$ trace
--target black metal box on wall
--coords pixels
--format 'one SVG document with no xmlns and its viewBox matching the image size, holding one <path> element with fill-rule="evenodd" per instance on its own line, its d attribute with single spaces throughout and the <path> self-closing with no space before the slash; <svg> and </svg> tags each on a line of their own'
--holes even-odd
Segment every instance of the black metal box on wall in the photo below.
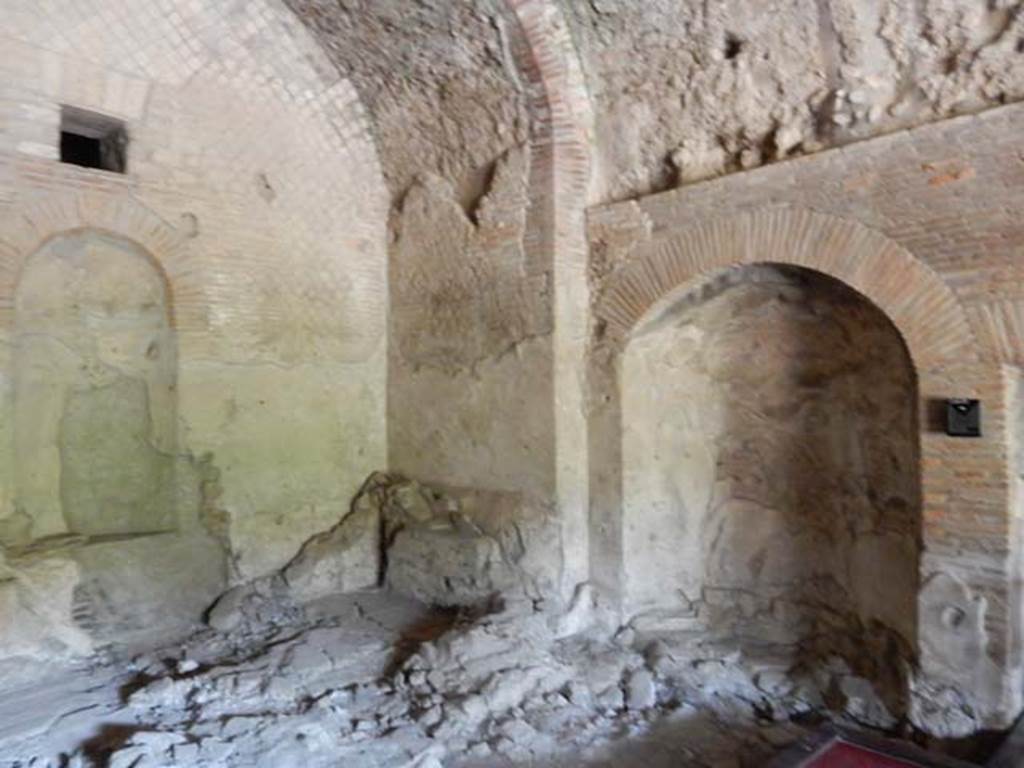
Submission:
<svg viewBox="0 0 1024 768">
<path fill-rule="evenodd" d="M 955 437 L 981 437 L 981 408 L 980 401 L 976 399 L 960 398 L 951 398 L 946 401 L 946 434 Z"/>
</svg>

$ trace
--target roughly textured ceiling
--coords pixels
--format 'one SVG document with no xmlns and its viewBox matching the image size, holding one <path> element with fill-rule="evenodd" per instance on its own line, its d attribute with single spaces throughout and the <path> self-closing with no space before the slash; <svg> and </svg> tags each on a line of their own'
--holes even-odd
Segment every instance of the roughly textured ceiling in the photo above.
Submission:
<svg viewBox="0 0 1024 768">
<path fill-rule="evenodd" d="M 571 0 L 567 5 L 595 106 L 603 197 L 622 198 L 744 168 L 949 115 L 1024 97 L 1024 3 L 1005 0 L 618 0 Z"/>
<path fill-rule="evenodd" d="M 417 175 L 431 173 L 447 179 L 467 204 L 481 193 L 495 161 L 513 147 L 525 143 L 529 126 L 525 95 L 521 92 L 510 50 L 508 17 L 501 0 L 285 0 L 295 13 L 311 28 L 341 72 L 352 79 L 376 124 L 378 147 L 385 176 L 396 199 L 404 193 Z"/>
<path fill-rule="evenodd" d="M 595 119 L 594 169 L 599 199 L 623 199 L 940 118 L 1024 98 L 1024 3 L 1019 0 L 562 0 L 559 4 L 570 24 L 591 97 Z M 353 79 L 375 121 L 384 171 L 397 198 L 418 174 L 429 172 L 445 177 L 465 201 L 478 196 L 495 160 L 528 137 L 528 110 L 508 41 L 517 26 L 502 0 L 286 0 L 292 9 L 311 27 L 341 71 Z"/>
</svg>

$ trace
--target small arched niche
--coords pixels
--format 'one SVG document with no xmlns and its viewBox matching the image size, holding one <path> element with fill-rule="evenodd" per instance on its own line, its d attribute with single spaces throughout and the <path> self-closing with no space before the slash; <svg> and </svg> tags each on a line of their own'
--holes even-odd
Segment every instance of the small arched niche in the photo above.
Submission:
<svg viewBox="0 0 1024 768">
<path fill-rule="evenodd" d="M 84 229 L 51 238 L 25 262 L 15 297 L 15 427 L 17 506 L 31 519 L 34 538 L 69 533 L 90 537 L 161 532 L 176 529 L 174 466 L 176 418 L 176 353 L 167 283 L 155 260 L 135 243 L 108 233 Z"/>
<path fill-rule="evenodd" d="M 838 655 L 863 673 L 877 677 L 892 672 L 914 649 L 921 519 L 916 383 L 913 365 L 899 332 L 877 306 L 835 278 L 801 267 L 757 263 L 720 272 L 653 307 L 632 334 L 621 360 L 623 539 L 625 597 L 630 613 L 658 612 L 689 616 L 694 628 L 722 641 L 774 643 L 797 649 L 803 659 Z M 887 671 L 876 668 L 884 656 L 893 662 Z"/>
</svg>

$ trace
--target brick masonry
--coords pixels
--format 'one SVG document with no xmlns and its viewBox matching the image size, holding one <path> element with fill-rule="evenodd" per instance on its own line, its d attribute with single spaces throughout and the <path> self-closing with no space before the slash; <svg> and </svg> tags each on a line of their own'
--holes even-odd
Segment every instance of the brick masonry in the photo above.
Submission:
<svg viewBox="0 0 1024 768">
<path fill-rule="evenodd" d="M 740 263 L 763 262 L 793 263 L 838 277 L 883 309 L 903 337 L 917 369 L 921 428 L 922 537 L 921 580 L 925 585 L 937 574 L 954 577 L 974 599 L 984 600 L 987 657 L 999 672 L 975 674 L 1002 679 L 974 687 L 983 721 L 1003 726 L 1020 710 L 1019 537 L 1016 453 L 1020 438 L 1015 393 L 1024 349 L 1024 225 L 1018 211 L 1024 176 L 1024 106 L 1010 106 L 913 130 L 632 201 L 592 208 L 588 217 L 591 287 L 596 298 L 593 358 L 614 362 L 635 327 L 655 308 L 699 286 L 702 279 Z M 945 437 L 934 410 L 951 396 L 979 397 L 985 410 L 985 436 L 977 441 Z M 919 605 L 920 646 L 935 649 L 948 629 L 926 622 L 936 610 L 926 589 Z M 614 452 L 598 449 L 589 456 L 606 488 L 619 469 Z M 922 657 L 923 676 L 953 685 L 941 659 Z M 617 522 L 609 509 L 596 519 L 606 528 L 604 549 L 614 553 Z M 597 404 L 602 393 L 614 400 L 614 383 L 592 372 L 593 401 Z M 595 425 L 615 421 L 613 406 L 594 405 Z"/>
<path fill-rule="evenodd" d="M 591 241 L 614 271 L 627 256 L 602 229 L 621 230 L 620 221 L 633 216 L 634 224 L 645 228 L 649 246 L 698 222 L 726 218 L 740 212 L 776 206 L 792 206 L 856 222 L 887 237 L 941 277 L 963 307 L 985 360 L 1019 363 L 1024 359 L 1024 336 L 1021 331 L 1024 291 L 1024 222 L 1019 215 L 1019 188 L 1024 182 L 1024 143 L 1020 139 L 1024 107 L 1010 106 L 975 115 L 958 118 L 692 186 L 629 203 L 599 207 L 590 216 Z"/>
<path fill-rule="evenodd" d="M 16 0 L 5 5 L 0 41 L 0 414 L 0 456 L 11 456 L 9 355 L 15 330 L 14 303 L 21 266 L 47 237 L 72 228 L 93 227 L 121 234 L 143 246 L 164 271 L 170 287 L 179 353 L 179 409 L 184 449 L 197 456 L 209 454 L 221 473 L 219 503 L 230 516 L 238 576 L 253 576 L 286 560 L 309 533 L 333 525 L 367 473 L 385 464 L 386 223 L 389 204 L 366 115 L 351 84 L 339 76 L 308 33 L 278 0 L 246 2 Z M 58 162 L 60 109 L 65 104 L 124 120 L 129 134 L 127 174 L 119 175 Z M 15 505 L 11 461 L 0 459 L 0 517 Z M 287 422 L 292 426 L 277 439 L 260 439 Z"/>
<path fill-rule="evenodd" d="M 507 0 L 519 23 L 525 48 L 517 57 L 522 77 L 533 86 L 531 103 L 532 215 L 529 221 L 535 233 L 528 244 L 531 261 L 543 263 L 552 271 L 554 292 L 553 314 L 554 472 L 555 495 L 562 522 L 565 564 L 562 588 L 567 597 L 578 583 L 587 580 L 589 551 L 588 537 L 589 489 L 584 391 L 586 346 L 589 321 L 589 292 L 586 278 L 587 246 L 585 232 L 585 208 L 590 179 L 590 140 L 593 119 L 582 73 L 562 10 L 552 0 Z"/>
<path fill-rule="evenodd" d="M 123 234 L 144 247 L 161 265 L 171 287 L 180 348 L 183 445 L 223 464 L 221 503 L 231 515 L 239 575 L 254 575 L 281 563 L 309 533 L 335 521 L 365 473 L 385 465 L 386 196 L 368 122 L 355 93 L 277 0 L 252 2 L 16 0 L 6 8 L 0 48 L 0 373 L 7 371 L 20 267 L 48 236 L 90 226 Z M 921 473 L 924 493 L 922 579 L 948 571 L 987 601 L 988 657 L 1003 674 L 1003 688 L 979 704 L 993 726 L 1019 710 L 1018 559 L 1015 390 L 1024 349 L 1024 231 L 1018 191 L 1024 180 L 1024 107 L 1001 108 L 625 203 L 587 208 L 593 131 L 589 100 L 562 11 L 552 0 L 507 0 L 520 32 L 511 43 L 531 103 L 531 142 L 523 272 L 531 279 L 550 277 L 553 298 L 542 362 L 526 361 L 517 375 L 550 387 L 550 399 L 530 403 L 530 415 L 545 422 L 545 443 L 519 446 L 532 464 L 522 480 L 552 487 L 565 525 L 567 590 L 591 572 L 615 582 L 617 448 L 603 437 L 615 407 L 599 403 L 614 387 L 615 355 L 650 309 L 706 274 L 736 263 L 774 260 L 819 269 L 847 282 L 885 310 L 905 339 L 917 366 L 921 401 Z M 125 119 L 131 138 L 126 176 L 87 170 L 56 162 L 61 103 Z M 971 443 L 946 439 L 927 420 L 933 401 L 953 394 L 982 397 L 986 410 L 986 438 Z M 264 456 L 249 451 L 269 422 L 294 419 L 293 397 L 315 402 L 317 414 Z M 0 470 L 0 514 L 13 508 L 12 479 Z M 10 468 L 11 436 L 0 421 L 0 467 Z M 10 408 L 10 379 L 0 374 L 0 395 Z M 291 396 L 268 404 L 262 394 L 285 389 Z"/>
</svg>

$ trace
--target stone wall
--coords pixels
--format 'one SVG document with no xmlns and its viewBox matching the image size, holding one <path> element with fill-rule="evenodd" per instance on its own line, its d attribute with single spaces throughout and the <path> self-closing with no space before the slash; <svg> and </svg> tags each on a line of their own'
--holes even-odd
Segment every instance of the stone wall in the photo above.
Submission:
<svg viewBox="0 0 1024 768">
<path fill-rule="evenodd" d="M 528 0 L 502 8 L 477 2 L 475 14 L 491 17 L 489 66 L 467 73 L 445 64 L 446 115 L 460 114 L 475 128 L 465 147 L 445 146 L 444 164 L 432 165 L 436 152 L 417 159 L 423 173 L 396 201 L 390 271 L 392 309 L 389 390 L 389 467 L 422 480 L 508 494 L 509 503 L 521 496 L 557 514 L 565 562 L 560 585 L 563 598 L 586 578 L 587 536 L 586 436 L 582 374 L 588 321 L 584 221 L 589 165 L 586 130 L 588 102 L 561 9 L 553 2 Z M 483 145 L 475 110 L 495 108 L 490 100 L 466 110 L 461 97 L 478 87 L 480 77 L 495 77 L 494 63 L 504 65 L 506 114 L 514 103 L 527 121 L 517 144 L 510 146 L 503 128 L 490 138 L 493 160 L 466 204 L 467 168 L 478 164 Z M 464 40 L 466 26 L 452 30 L 458 42 L 446 55 L 467 48 L 475 57 L 482 41 Z M 378 114 L 384 142 L 397 130 Z"/>
<path fill-rule="evenodd" d="M 351 84 L 340 77 L 302 26 L 276 1 L 189 4 L 97 0 L 78 4 L 18 2 L 7 5 L 0 60 L 0 528 L 21 546 L 54 534 L 153 533 L 190 519 L 214 544 L 214 554 L 197 548 L 193 557 L 227 560 L 230 579 L 248 579 L 281 567 L 311 534 L 333 526 L 367 475 L 385 464 L 386 191 L 364 114 Z M 64 104 L 125 122 L 128 170 L 122 174 L 59 163 L 61 109 Z M 154 510 L 145 521 L 123 519 L 117 504 L 127 508 L 165 482 L 173 474 L 177 523 Z M 112 553 L 84 569 L 117 561 Z"/>
<path fill-rule="evenodd" d="M 502 158 L 473 219 L 469 218 L 455 200 L 451 187 L 439 178 L 414 185 L 404 198 L 390 268 L 392 297 L 389 446 L 393 469 L 423 480 L 545 495 L 551 492 L 550 420 L 544 405 L 550 402 L 550 267 L 528 263 L 525 249 L 530 187 L 530 157 L 528 148 L 521 148 Z"/>
</svg>

